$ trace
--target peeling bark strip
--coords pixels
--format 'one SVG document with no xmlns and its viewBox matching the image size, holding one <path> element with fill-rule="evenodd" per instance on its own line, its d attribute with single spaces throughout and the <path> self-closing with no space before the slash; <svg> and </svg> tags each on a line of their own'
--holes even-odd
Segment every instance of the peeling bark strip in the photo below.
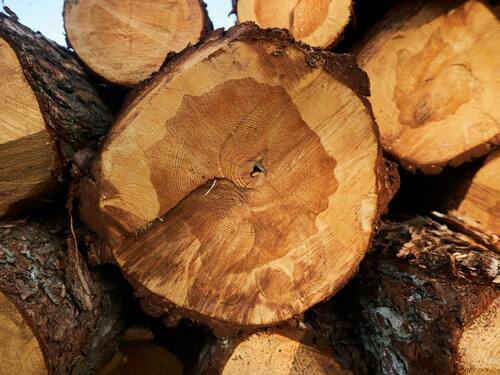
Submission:
<svg viewBox="0 0 500 375">
<path fill-rule="evenodd" d="M 293 0 L 285 2 L 281 0 L 233 0 L 233 7 L 237 14 L 239 22 L 252 21 L 263 28 L 283 28 L 290 31 L 294 38 L 315 47 L 326 48 L 332 47 L 340 40 L 345 29 L 351 20 L 353 9 L 353 0 Z"/>
<path fill-rule="evenodd" d="M 157 316 L 168 314 L 188 317 L 222 331 L 254 328 L 287 320 L 335 293 L 352 277 L 365 253 L 391 192 L 373 118 L 365 97 L 368 93 L 368 81 L 349 56 L 318 51 L 297 43 L 283 30 L 261 30 L 252 23 L 238 25 L 226 33 L 216 32 L 204 43 L 170 59 L 161 72 L 135 92 L 122 112 L 93 167 L 92 176 L 80 185 L 82 218 L 101 235 L 115 260 L 135 288 L 148 312 Z"/>
<path fill-rule="evenodd" d="M 239 337 L 223 338 L 208 343 L 202 350 L 199 361 L 194 373 L 201 375 L 233 375 L 248 374 L 263 375 L 267 374 L 280 375 L 353 375 L 350 371 L 346 370 L 336 362 L 326 342 L 317 342 L 318 337 L 312 335 L 306 330 L 301 330 L 289 327 L 285 328 L 273 329 Z"/>
<path fill-rule="evenodd" d="M 68 45 L 72 46 L 83 62 L 94 72 L 109 82 L 126 86 L 132 86 L 147 78 L 159 69 L 169 53 L 180 51 L 190 44 L 196 44 L 213 27 L 206 11 L 206 6 L 202 0 L 122 0 L 118 1 L 108 0 L 64 0 L 64 22 Z"/>
<path fill-rule="evenodd" d="M 113 353 L 118 342 L 117 338 L 122 326 L 121 307 L 122 303 L 119 284 L 110 277 L 88 270 L 79 252 L 72 246 L 73 239 L 69 238 L 62 217 L 42 220 L 0 222 L 0 318 L 1 322 L 0 337 L 0 374 L 93 374 Z"/>
<path fill-rule="evenodd" d="M 358 318 L 357 322 L 367 352 L 372 373 L 388 375 L 465 374 L 495 374 L 500 372 L 500 256 L 477 244 L 471 239 L 427 218 L 418 217 L 401 223 L 387 221 L 383 224 L 374 244 L 374 252 L 369 256 L 353 286 L 347 290 L 350 300 L 359 301 L 350 313 Z"/>
<path fill-rule="evenodd" d="M 407 1 L 368 32 L 364 41 L 355 48 L 358 63 L 367 73 L 370 78 L 372 95 L 370 99 L 381 132 L 382 142 L 385 150 L 396 157 L 406 168 L 432 174 L 439 173 L 445 165 L 456 166 L 476 157 L 488 154 L 495 145 L 500 145 L 500 110 L 496 98 L 500 89 L 500 77 L 497 73 L 500 62 L 500 50 L 497 45 L 500 38 L 500 4 L 491 7 L 486 1 Z"/>
<path fill-rule="evenodd" d="M 107 108 L 81 67 L 70 52 L 18 23 L 15 19 L 5 14 L 0 13 L 0 93 L 0 216 L 13 211 L 23 202 L 32 203 L 34 199 L 55 189 L 55 184 L 62 181 L 64 169 L 75 160 L 81 164 L 111 124 L 111 117 Z"/>
</svg>

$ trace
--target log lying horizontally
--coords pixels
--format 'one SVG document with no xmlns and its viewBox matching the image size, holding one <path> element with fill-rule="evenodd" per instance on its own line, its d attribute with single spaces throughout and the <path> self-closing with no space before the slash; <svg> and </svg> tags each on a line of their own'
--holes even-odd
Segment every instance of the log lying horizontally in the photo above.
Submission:
<svg viewBox="0 0 500 375">
<path fill-rule="evenodd" d="M 500 38 L 500 4 L 493 7 L 482 1 L 473 0 L 462 2 L 448 0 L 435 2 L 423 1 L 408 1 L 368 32 L 364 41 L 355 48 L 358 64 L 368 73 L 372 93 L 370 101 L 381 132 L 383 147 L 406 167 L 412 170 L 418 169 L 429 174 L 439 173 L 445 165 L 456 166 L 472 158 L 487 154 L 494 145 L 500 144 L 500 109 L 497 99 L 500 88 L 500 77 L 497 73 L 500 62 L 500 50 L 497 45 Z"/>
<path fill-rule="evenodd" d="M 89 178 L 80 185 L 82 218 L 105 239 L 113 258 L 133 285 L 148 312 L 158 316 L 175 313 L 203 322 L 214 328 L 228 329 L 276 324 L 304 311 L 312 305 L 334 294 L 353 276 L 368 246 L 387 200 L 385 164 L 381 156 L 377 132 L 365 97 L 368 93 L 366 77 L 348 56 L 315 51 L 295 43 L 287 32 L 280 30 L 262 30 L 252 24 L 239 24 L 225 33 L 216 33 L 203 44 L 172 59 L 161 72 L 132 96 L 106 142 Z"/>
<path fill-rule="evenodd" d="M 294 38 L 315 47 L 328 48 L 335 44 L 341 37 L 344 30 L 351 20 L 353 0 L 322 0 L 318 1 L 304 0 L 233 0 L 234 6 L 239 22 L 252 21 L 263 28 L 284 28 L 290 31 Z"/>
<path fill-rule="evenodd" d="M 247 336 L 223 339 L 208 343 L 202 351 L 195 373 L 202 375 L 231 375 L 248 374 L 263 375 L 267 374 L 280 375 L 352 375 L 350 371 L 346 370 L 336 362 L 330 348 L 326 342 L 317 342 L 318 338 L 302 330 L 287 328 L 285 329 L 274 329 L 257 333 Z"/>
<path fill-rule="evenodd" d="M 87 153 L 84 149 L 94 146 L 111 124 L 111 117 L 106 106 L 73 56 L 68 51 L 21 25 L 13 18 L 0 12 L 0 199 L 0 217 L 17 209 L 24 205 L 31 204 L 38 198 L 55 189 L 55 184 L 63 179 L 63 171 L 79 150 L 78 158 L 82 161 Z"/>
<path fill-rule="evenodd" d="M 134 85 L 158 70 L 169 52 L 179 52 L 189 44 L 196 44 L 212 26 L 207 14 L 202 0 L 122 0 L 118 1 L 108 0 L 64 0 L 64 23 L 67 34 L 67 40 L 85 64 L 98 75 L 110 82 L 127 86 Z"/>
<path fill-rule="evenodd" d="M 500 372 L 500 256 L 459 233 L 450 231 L 447 227 L 427 218 L 418 217 L 404 222 L 387 222 L 382 225 L 380 234 L 376 236 L 374 251 L 368 258 L 354 284 L 349 286 L 346 291 L 349 300 L 354 303 L 349 315 L 357 317 L 357 322 L 373 374 L 496 374 Z"/>
<path fill-rule="evenodd" d="M 448 214 L 461 221 L 466 225 L 478 228 L 497 236 L 497 246 L 500 250 L 500 150 L 491 154 L 485 161 L 470 181 L 464 180 L 462 184 L 454 188 L 450 195 L 457 194 L 463 194 L 457 206 L 450 210 Z"/>
<path fill-rule="evenodd" d="M 118 336 L 123 323 L 121 311 L 122 301 L 121 290 L 118 281 L 102 274 L 89 271 L 80 255 L 73 245 L 73 239 L 66 240 L 66 233 L 63 217 L 27 221 L 0 221 L 0 373 L 5 375 L 24 374 L 92 374 L 112 355 L 118 343 Z"/>
</svg>

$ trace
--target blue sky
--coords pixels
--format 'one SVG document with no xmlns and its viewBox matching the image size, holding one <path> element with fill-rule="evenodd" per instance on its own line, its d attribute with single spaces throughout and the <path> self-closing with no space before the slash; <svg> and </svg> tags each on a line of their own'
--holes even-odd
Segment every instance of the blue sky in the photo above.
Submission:
<svg viewBox="0 0 500 375">
<path fill-rule="evenodd" d="M 63 0 L 0 0 L 0 4 L 4 4 L 14 11 L 18 16 L 21 22 L 36 31 L 41 31 L 44 35 L 60 44 L 65 45 L 65 41 L 62 17 Z M 208 11 L 215 28 L 223 27 L 227 28 L 234 24 L 234 14 L 230 19 L 226 16 L 231 10 L 232 5 L 230 0 L 204 0 L 208 7 Z"/>
</svg>

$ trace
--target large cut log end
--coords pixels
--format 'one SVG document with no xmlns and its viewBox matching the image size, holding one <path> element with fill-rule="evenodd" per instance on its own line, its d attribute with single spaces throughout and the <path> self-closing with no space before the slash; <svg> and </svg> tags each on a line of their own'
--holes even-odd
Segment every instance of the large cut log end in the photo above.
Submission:
<svg viewBox="0 0 500 375">
<path fill-rule="evenodd" d="M 369 74 L 372 94 L 371 101 L 380 129 L 384 148 L 410 170 L 419 170 L 431 174 L 439 173 L 444 166 L 456 166 L 476 157 L 486 155 L 496 145 L 500 145 L 500 107 L 496 104 L 500 83 L 497 67 L 500 63 L 500 50 L 497 45 L 500 38 L 500 5 L 490 5 L 485 1 L 472 0 L 463 2 L 450 0 L 437 2 L 407 1 L 368 32 L 366 38 L 356 49 L 358 64 Z"/>
<path fill-rule="evenodd" d="M 110 82 L 127 86 L 135 85 L 159 69 L 169 52 L 179 52 L 189 44 L 196 44 L 212 26 L 202 0 L 150 0 L 138 2 L 133 0 L 112 1 L 108 0 L 66 0 L 64 4 L 64 22 L 68 42 L 87 66 L 97 74 Z"/>
<path fill-rule="evenodd" d="M 386 170 L 380 150 L 377 131 L 365 97 L 368 92 L 366 78 L 350 57 L 312 50 L 298 44 L 283 30 L 262 30 L 252 24 L 240 24 L 225 34 L 216 35 L 197 48 L 190 49 L 170 61 L 160 73 L 132 97 L 111 132 L 93 169 L 93 175 L 81 184 L 81 210 L 83 219 L 104 237 L 117 262 L 134 286 L 151 313 L 162 316 L 169 309 L 215 327 L 236 328 L 275 324 L 288 319 L 333 294 L 353 276 L 368 246 L 382 210 L 387 203 Z"/>
</svg>

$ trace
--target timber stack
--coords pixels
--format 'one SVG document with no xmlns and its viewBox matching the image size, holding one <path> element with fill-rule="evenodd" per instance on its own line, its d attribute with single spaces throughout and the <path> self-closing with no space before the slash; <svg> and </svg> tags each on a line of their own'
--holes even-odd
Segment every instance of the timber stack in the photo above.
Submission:
<svg viewBox="0 0 500 375">
<path fill-rule="evenodd" d="M 65 0 L 63 13 L 68 49 L 21 25 L 12 10 L 0 12 L 0 311 L 4 329 L 0 330 L 0 374 L 312 374 L 316 375 L 419 374 L 500 374 L 500 82 L 500 3 L 474 0 L 384 2 L 335 0 L 240 0 L 232 2 L 238 25 L 214 31 L 202 0 Z M 113 103 L 122 105 L 117 114 Z"/>
</svg>

